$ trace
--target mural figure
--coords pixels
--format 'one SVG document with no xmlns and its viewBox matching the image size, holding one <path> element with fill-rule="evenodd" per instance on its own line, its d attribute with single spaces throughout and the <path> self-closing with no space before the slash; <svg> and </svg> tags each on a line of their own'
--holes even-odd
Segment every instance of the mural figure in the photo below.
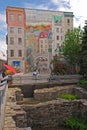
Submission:
<svg viewBox="0 0 87 130">
<path fill-rule="evenodd" d="M 32 70 L 34 67 L 34 63 L 32 53 L 32 49 L 31 48 L 27 48 L 26 53 L 26 57 L 27 65 L 29 66 L 27 66 L 29 70 Z"/>
<path fill-rule="evenodd" d="M 36 25 L 32 26 L 34 25 L 28 25 L 26 29 L 26 63 L 25 61 L 26 65 L 26 68 L 28 71 L 34 69 L 35 65 L 33 65 L 37 63 L 35 60 L 36 53 L 38 56 L 39 52 L 41 56 L 41 51 L 40 53 L 41 47 L 41 40 L 43 40 L 44 44 L 44 49 L 46 52 L 47 54 L 48 52 L 48 48 L 49 44 L 48 46 L 49 42 L 49 41 L 47 40 L 52 38 L 52 34 L 51 29 L 52 31 L 52 27 L 49 23 L 48 25 L 43 24 L 38 25 L 40 24 Z M 43 34 L 42 37 L 41 36 L 40 38 L 41 34 Z M 47 44 L 46 46 L 45 48 L 45 44 Z M 49 32 L 49 37 L 48 35 Z M 48 62 L 47 60 L 46 62 Z"/>
</svg>

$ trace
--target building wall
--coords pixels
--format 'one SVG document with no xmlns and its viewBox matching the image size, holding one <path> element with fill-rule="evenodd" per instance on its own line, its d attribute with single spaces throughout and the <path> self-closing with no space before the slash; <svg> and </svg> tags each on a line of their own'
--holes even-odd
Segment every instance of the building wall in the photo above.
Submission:
<svg viewBox="0 0 87 130">
<path fill-rule="evenodd" d="M 6 15 L 7 19 L 8 33 L 8 63 L 11 64 L 15 65 L 17 63 L 13 64 L 13 60 L 15 61 L 19 61 L 20 63 L 19 67 L 23 72 L 27 72 L 32 71 L 36 67 L 41 71 L 49 71 L 50 62 L 52 58 L 55 54 L 59 54 L 59 48 L 63 43 L 65 37 L 65 33 L 71 29 L 73 28 L 73 13 L 71 12 L 66 12 L 52 11 L 46 10 L 30 9 L 26 9 L 9 7 L 8 6 Z M 22 56 L 18 57 L 18 51 L 19 49 L 22 50 Z M 11 45 L 10 42 L 11 37 L 14 37 L 14 44 Z M 22 28 L 22 32 L 19 36 L 18 32 L 18 28 Z M 22 44 L 19 45 L 18 42 L 18 38 L 21 38 L 22 40 Z M 14 50 L 14 55 L 15 56 L 11 57 L 10 51 L 13 50 Z M 14 27 L 14 33 L 10 32 L 11 27 Z M 19 16 L 19 21 L 18 19 Z M 14 19 L 13 17 L 14 15 Z M 42 33 L 42 37 L 41 35 Z"/>
<path fill-rule="evenodd" d="M 8 53 L 8 64 L 13 65 L 19 72 L 19 70 L 21 71 L 25 71 L 25 60 L 24 62 L 25 55 L 25 28 L 26 26 L 25 21 L 26 19 L 24 9 L 18 8 L 14 8 L 8 7 L 7 10 L 6 14 L 8 29 L 7 27 L 8 35 L 8 47 L 7 45 Z M 20 55 L 19 57 L 19 54 L 18 54 L 20 49 L 21 52 L 20 53 L 23 53 L 21 54 Z M 10 15 L 14 15 L 11 17 L 13 17 L 11 21 Z M 12 51 L 11 53 L 12 50 L 14 54 L 13 55 L 12 57 L 11 55 Z M 19 14 L 21 18 L 19 19 L 21 20 L 18 20 Z M 13 38 L 13 40 L 10 39 Z"/>
<path fill-rule="evenodd" d="M 1 59 L 0 59 L 0 70 L 4 69 L 4 64 L 8 61 Z"/>
</svg>

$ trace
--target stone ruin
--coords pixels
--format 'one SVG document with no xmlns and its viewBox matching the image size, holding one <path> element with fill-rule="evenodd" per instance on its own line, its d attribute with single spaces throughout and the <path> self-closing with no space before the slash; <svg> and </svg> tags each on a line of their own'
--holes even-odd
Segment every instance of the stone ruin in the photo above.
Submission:
<svg viewBox="0 0 87 130">
<path fill-rule="evenodd" d="M 19 128 L 27 128 L 32 129 L 29 127 L 53 127 L 58 126 L 71 115 L 80 116 L 80 115 L 86 119 L 87 121 L 87 92 L 82 88 L 78 87 L 75 85 L 72 85 L 68 86 L 56 86 L 52 88 L 46 88 L 34 90 L 34 97 L 33 97 L 35 100 L 39 100 L 39 102 L 40 103 L 31 105 L 32 104 L 23 104 L 19 105 L 18 106 L 17 101 L 22 101 L 23 99 L 23 95 L 20 88 L 8 88 L 8 96 L 7 101 L 6 114 L 7 120 L 5 119 L 5 124 L 4 128 L 8 126 L 5 125 L 8 124 L 6 121 L 8 122 L 8 117 L 11 118 L 12 121 L 10 122 L 14 122 L 13 125 L 16 129 L 13 130 L 17 130 Z M 77 100 L 69 100 L 61 99 L 60 96 L 63 93 L 69 93 L 77 95 L 81 98 Z M 46 100 L 46 102 L 43 102 L 43 100 Z M 9 129 L 11 126 L 10 124 Z"/>
</svg>

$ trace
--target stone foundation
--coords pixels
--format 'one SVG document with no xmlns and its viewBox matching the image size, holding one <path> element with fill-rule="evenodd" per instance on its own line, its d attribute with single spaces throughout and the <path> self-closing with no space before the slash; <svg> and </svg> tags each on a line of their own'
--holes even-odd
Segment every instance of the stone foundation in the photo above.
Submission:
<svg viewBox="0 0 87 130">
<path fill-rule="evenodd" d="M 21 127 L 21 128 L 25 127 L 29 128 L 30 127 L 52 127 L 59 126 L 65 120 L 70 116 L 74 115 L 79 117 L 80 115 L 87 120 L 87 92 L 83 89 L 79 87 L 71 85 L 72 86 L 52 87 L 54 88 L 43 89 L 39 89 L 34 91 L 34 98 L 39 100 L 41 103 L 30 105 L 27 104 L 17 105 L 16 101 L 22 101 L 23 97 L 22 93 L 21 95 L 21 90 L 17 88 L 9 88 L 8 91 L 8 95 L 6 108 L 5 113 L 5 122 L 3 130 L 19 130 L 16 128 Z M 71 101 L 72 100 L 67 100 L 61 99 L 59 98 L 62 93 L 73 93 L 79 96 L 84 99 L 75 100 Z M 43 100 L 47 99 L 46 100 L 50 99 L 49 100 L 51 101 L 47 101 L 42 103 Z"/>
<path fill-rule="evenodd" d="M 17 130 L 17 129 L 16 125 L 17 127 L 15 120 L 13 118 L 16 114 L 18 118 L 19 117 L 20 118 L 19 114 L 20 115 L 22 116 L 27 115 L 25 113 L 27 112 L 23 111 L 21 107 L 16 104 L 16 101 L 21 101 L 23 98 L 23 96 L 20 89 L 18 88 L 8 88 L 7 95 L 7 101 L 5 110 L 5 114 L 4 125 L 3 130 Z"/>
</svg>

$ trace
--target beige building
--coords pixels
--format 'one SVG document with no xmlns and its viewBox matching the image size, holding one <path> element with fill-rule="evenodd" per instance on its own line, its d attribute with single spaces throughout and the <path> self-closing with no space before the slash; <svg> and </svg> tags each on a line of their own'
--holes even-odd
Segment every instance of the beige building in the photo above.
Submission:
<svg viewBox="0 0 87 130">
<path fill-rule="evenodd" d="M 46 10 L 32 9 L 28 9 L 11 7 L 7 7 L 6 13 L 7 25 L 7 30 L 8 32 L 7 37 L 8 41 L 7 39 L 8 48 L 7 46 L 8 52 L 8 64 L 12 65 L 19 71 L 27 73 L 27 72 L 34 71 L 32 70 L 36 67 L 42 72 L 49 71 L 49 67 L 50 63 L 51 60 L 54 55 L 59 53 L 59 49 L 63 43 L 65 36 L 66 32 L 71 30 L 73 27 L 73 13 L 71 12 L 66 12 L 56 11 Z"/>
</svg>

